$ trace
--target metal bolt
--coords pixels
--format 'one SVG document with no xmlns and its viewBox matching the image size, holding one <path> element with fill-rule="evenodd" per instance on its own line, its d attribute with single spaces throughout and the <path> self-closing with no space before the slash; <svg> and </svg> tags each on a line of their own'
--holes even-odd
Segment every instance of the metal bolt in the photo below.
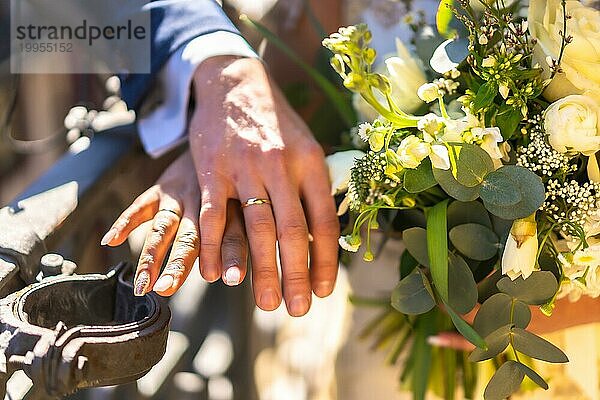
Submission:
<svg viewBox="0 0 600 400">
<path fill-rule="evenodd" d="M 64 258 L 58 254 L 49 253 L 43 256 L 41 260 L 41 270 L 44 277 L 58 275 L 62 273 L 62 267 L 64 262 Z"/>
</svg>

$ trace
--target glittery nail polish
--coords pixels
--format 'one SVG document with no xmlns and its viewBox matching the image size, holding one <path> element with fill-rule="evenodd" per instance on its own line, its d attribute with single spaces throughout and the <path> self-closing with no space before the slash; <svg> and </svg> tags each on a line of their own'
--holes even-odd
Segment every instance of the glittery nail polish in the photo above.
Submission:
<svg viewBox="0 0 600 400">
<path fill-rule="evenodd" d="M 144 270 L 137 275 L 134 284 L 134 296 L 143 296 L 147 293 L 150 282 L 150 275 L 148 271 Z"/>
</svg>

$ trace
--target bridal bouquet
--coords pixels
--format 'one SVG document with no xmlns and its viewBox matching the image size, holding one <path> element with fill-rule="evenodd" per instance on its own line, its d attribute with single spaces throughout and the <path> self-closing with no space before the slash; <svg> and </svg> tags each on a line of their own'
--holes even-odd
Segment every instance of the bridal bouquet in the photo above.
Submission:
<svg viewBox="0 0 600 400">
<path fill-rule="evenodd" d="M 422 64 L 398 41 L 398 55 L 386 59 L 384 68 L 375 66 L 376 54 L 369 46 L 372 36 L 366 25 L 344 27 L 322 42 L 332 52 L 331 65 L 342 78 L 345 87 L 359 96 L 355 102 L 358 111 L 372 119 L 355 129 L 355 149 L 334 154 L 328 158 L 335 192 L 346 192 L 339 213 L 350 212 L 351 221 L 339 244 L 348 252 L 360 252 L 366 262 L 375 258 L 371 242 L 371 230 L 401 231 L 406 250 L 399 261 L 400 279 L 383 314 L 367 329 L 378 334 L 378 345 L 390 345 L 392 363 L 402 354 L 407 354 L 401 380 L 410 386 L 416 399 L 423 399 L 428 388 L 451 400 L 459 382 L 466 398 L 471 397 L 476 384 L 474 362 L 490 361 L 495 371 L 485 389 L 485 400 L 504 399 L 519 389 L 525 377 L 547 390 L 546 380 L 533 370 L 532 358 L 552 363 L 568 362 L 566 355 L 551 343 L 527 330 L 535 306 L 550 319 L 557 299 L 567 296 L 574 302 L 581 296 L 600 296 L 600 170 L 596 155 L 600 148 L 600 12 L 575 0 L 532 0 L 525 6 L 516 0 L 442 0 L 437 17 L 437 30 L 445 39 Z M 456 331 L 476 347 L 470 354 L 430 346 L 431 338 L 448 331 Z M 418 34 L 414 45 L 422 54 L 436 35 L 415 23 Z"/>
</svg>

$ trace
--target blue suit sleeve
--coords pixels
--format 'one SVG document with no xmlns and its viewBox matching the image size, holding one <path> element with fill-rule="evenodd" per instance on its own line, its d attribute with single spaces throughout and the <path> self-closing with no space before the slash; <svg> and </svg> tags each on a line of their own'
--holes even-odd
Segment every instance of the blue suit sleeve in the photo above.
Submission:
<svg viewBox="0 0 600 400">
<path fill-rule="evenodd" d="M 144 97 L 148 92 L 162 67 L 177 49 L 195 37 L 218 31 L 226 31 L 239 34 L 238 30 L 227 17 L 219 5 L 213 0 L 155 0 L 145 5 L 142 11 L 151 13 L 151 63 L 150 74 L 132 74 L 121 77 L 122 85 L 122 97 L 131 109 L 139 109 Z"/>
</svg>

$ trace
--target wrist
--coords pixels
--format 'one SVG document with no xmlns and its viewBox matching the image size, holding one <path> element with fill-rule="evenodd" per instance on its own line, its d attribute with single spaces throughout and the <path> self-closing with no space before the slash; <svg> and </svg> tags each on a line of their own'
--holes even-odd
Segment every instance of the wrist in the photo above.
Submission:
<svg viewBox="0 0 600 400">
<path fill-rule="evenodd" d="M 227 92 L 244 82 L 251 80 L 256 81 L 267 76 L 264 64 L 259 59 L 227 55 L 211 57 L 202 62 L 196 69 L 193 77 L 194 89 L 197 100 L 206 97 L 206 93 L 216 94 L 223 91 Z"/>
</svg>

